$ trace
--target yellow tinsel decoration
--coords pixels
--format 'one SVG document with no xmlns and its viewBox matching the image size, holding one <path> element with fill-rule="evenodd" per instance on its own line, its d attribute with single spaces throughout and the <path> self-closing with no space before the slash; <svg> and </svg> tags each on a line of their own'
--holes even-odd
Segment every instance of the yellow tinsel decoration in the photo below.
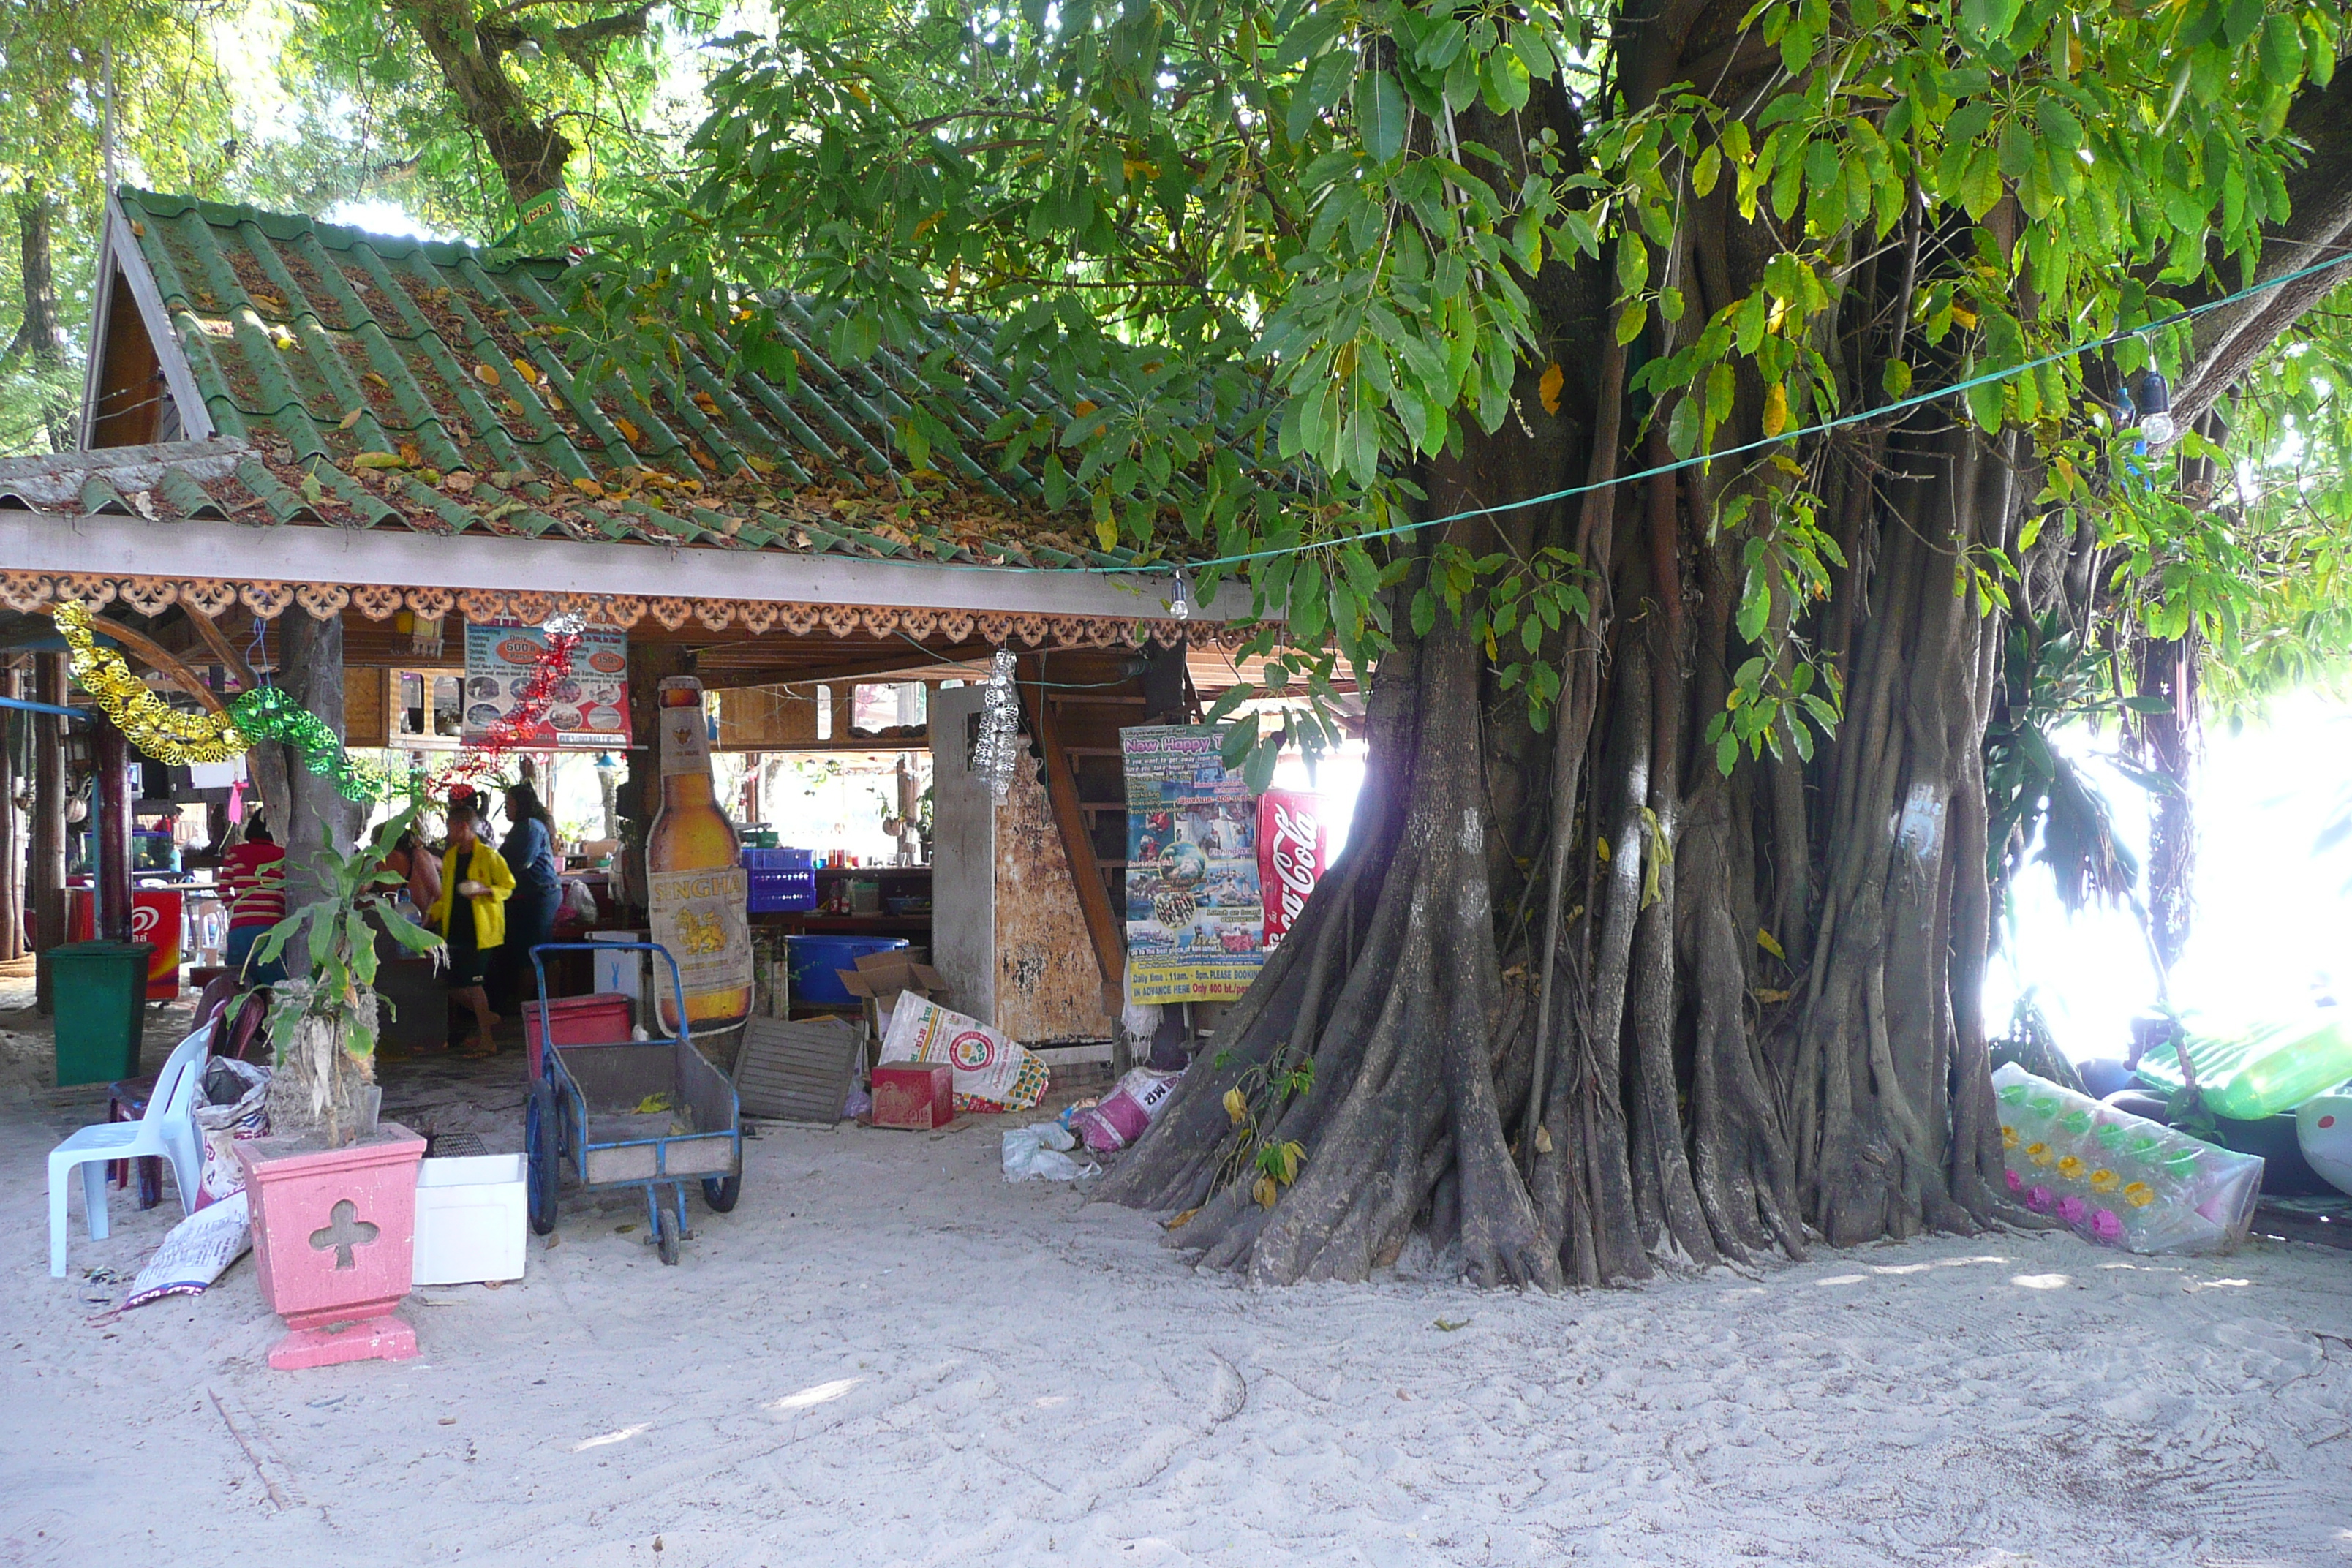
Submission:
<svg viewBox="0 0 2352 1568">
<path fill-rule="evenodd" d="M 119 653 L 97 644 L 89 611 L 77 601 L 61 601 L 54 606 L 53 620 L 68 646 L 72 676 L 140 752 L 169 765 L 227 762 L 248 751 L 251 742 L 227 714 L 174 710 L 144 685 Z"/>
</svg>

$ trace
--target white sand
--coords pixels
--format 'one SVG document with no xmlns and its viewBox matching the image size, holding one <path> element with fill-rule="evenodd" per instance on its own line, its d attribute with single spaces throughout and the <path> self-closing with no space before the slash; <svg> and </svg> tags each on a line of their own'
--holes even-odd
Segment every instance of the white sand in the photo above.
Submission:
<svg viewBox="0 0 2352 1568">
<path fill-rule="evenodd" d="M 425 1290 L 405 1308 L 425 1350 L 419 1360 L 278 1374 L 262 1359 L 281 1328 L 261 1307 L 249 1258 L 207 1295 L 91 1323 L 122 1287 L 85 1283 L 85 1267 L 134 1270 L 178 1212 L 118 1203 L 112 1240 L 73 1239 L 71 1279 L 47 1277 L 42 1153 L 87 1108 L 87 1096 L 0 1089 L 0 1563 L 657 1564 L 1325 1563 L 2318 1564 L 2352 1561 L 2352 1256 L 2270 1243 L 2224 1261 L 2134 1260 L 2062 1236 L 1931 1241 L 1822 1256 L 1757 1283 L 1723 1273 L 1641 1289 L 1552 1298 L 1470 1291 L 1433 1278 L 1260 1293 L 1188 1268 L 1144 1215 L 1080 1203 L 1068 1188 L 1003 1183 L 991 1125 L 935 1135 L 769 1128 L 749 1149 L 744 1199 L 731 1216 L 706 1215 L 674 1270 L 644 1247 L 641 1208 L 571 1209 L 520 1284 Z"/>
</svg>

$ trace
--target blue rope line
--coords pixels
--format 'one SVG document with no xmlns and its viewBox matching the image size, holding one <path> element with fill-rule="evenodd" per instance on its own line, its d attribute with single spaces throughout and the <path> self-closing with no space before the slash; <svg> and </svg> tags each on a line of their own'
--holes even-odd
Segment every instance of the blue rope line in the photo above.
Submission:
<svg viewBox="0 0 2352 1568">
<path fill-rule="evenodd" d="M 1223 556 L 1204 561 L 1169 562 L 1160 569 L 1188 573 L 1405 534 L 1454 522 L 1502 514 L 1632 483 L 1759 450 L 1780 447 L 1806 437 L 1882 418 L 2088 353 L 2175 325 L 2287 284 L 2352 265 L 2352 258 L 2343 258 L 2294 270 L 2252 285 L 2220 299 L 2174 312 L 2148 322 L 1948 385 L 1751 442 L 1659 465 L 1596 483 L 1581 484 L 1492 506 L 1474 508 L 1339 539 Z M 1029 570 L 1112 573 L 1107 569 L 1068 567 Z M 995 571 L 1019 568 L 979 566 L 953 569 Z"/>
</svg>

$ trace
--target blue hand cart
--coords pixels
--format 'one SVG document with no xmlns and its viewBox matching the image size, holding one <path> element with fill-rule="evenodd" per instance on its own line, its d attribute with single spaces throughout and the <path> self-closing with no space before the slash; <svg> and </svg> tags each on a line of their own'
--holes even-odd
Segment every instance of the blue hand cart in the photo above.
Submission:
<svg viewBox="0 0 2352 1568">
<path fill-rule="evenodd" d="M 601 952 L 633 950 L 658 954 L 671 976 L 677 1032 L 665 1038 L 558 1047 L 545 1026 L 541 1076 L 530 1085 L 525 1111 L 529 1216 L 534 1233 L 546 1236 L 554 1228 L 565 1165 L 583 1193 L 636 1185 L 645 1191 L 651 1237 L 665 1265 L 677 1263 L 680 1241 L 690 1237 L 684 1187 L 698 1179 L 708 1205 L 718 1214 L 732 1210 L 740 1195 L 741 1163 L 740 1106 L 731 1080 L 696 1048 L 688 1034 L 682 981 L 675 957 L 659 943 L 544 943 L 530 949 L 543 1020 L 551 1020 L 542 954 L 565 951 Z"/>
</svg>

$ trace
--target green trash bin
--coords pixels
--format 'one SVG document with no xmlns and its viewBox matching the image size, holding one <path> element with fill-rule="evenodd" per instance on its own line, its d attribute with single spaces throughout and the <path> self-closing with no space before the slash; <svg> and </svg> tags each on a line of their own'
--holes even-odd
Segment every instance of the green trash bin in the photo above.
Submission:
<svg viewBox="0 0 2352 1568">
<path fill-rule="evenodd" d="M 54 1007 L 57 1086 L 112 1082 L 138 1076 L 143 1037 L 143 1012 L 152 945 L 139 942 L 92 942 L 58 946 L 47 952 Z"/>
</svg>

